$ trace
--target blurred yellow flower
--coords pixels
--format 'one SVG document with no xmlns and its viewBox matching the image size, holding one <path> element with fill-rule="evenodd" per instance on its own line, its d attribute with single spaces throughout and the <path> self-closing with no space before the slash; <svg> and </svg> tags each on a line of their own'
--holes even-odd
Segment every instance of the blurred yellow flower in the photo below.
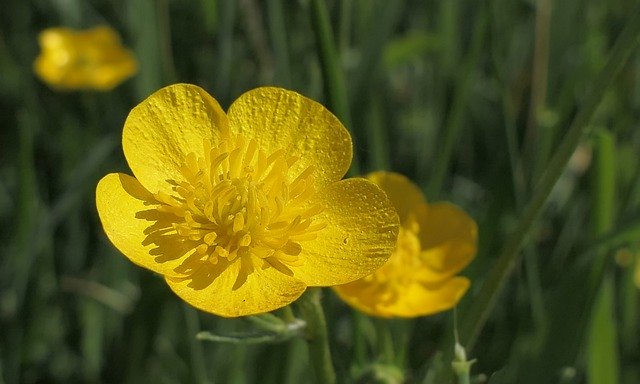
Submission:
<svg viewBox="0 0 640 384">
<path fill-rule="evenodd" d="M 454 276 L 460 271 L 474 258 L 477 248 L 477 224 L 463 211 L 450 203 L 437 203 L 428 205 L 420 189 L 404 176 L 389 172 L 375 172 L 366 177 L 375 183 L 385 191 L 396 208 L 400 217 L 401 226 L 396 249 L 386 264 L 374 273 L 354 282 L 333 288 L 341 298 L 350 305 L 368 314 L 383 317 L 413 317 L 427 315 L 446 310 L 454 307 L 468 289 L 470 283 L 467 278 Z"/>
<path fill-rule="evenodd" d="M 37 75 L 45 82 L 54 88 L 72 90 L 83 89 L 110 90 L 137 72 L 137 63 L 132 53 L 121 45 L 120 39 L 116 31 L 106 26 L 100 26 L 83 31 L 77 31 L 67 28 L 52 28 L 42 31 L 39 35 L 39 41 L 41 52 L 34 62 L 34 69 Z"/>
<path fill-rule="evenodd" d="M 186 302 L 204 311 L 227 317 L 241 316 L 271 311 L 293 302 L 309 286 L 328 286 L 346 283 L 368 275 L 385 263 L 395 246 L 399 229 L 399 220 L 392 204 L 381 189 L 368 180 L 360 178 L 341 180 L 352 160 L 351 136 L 334 115 L 319 104 L 292 91 L 269 87 L 255 89 L 240 96 L 225 114 L 215 99 L 195 85 L 177 84 L 159 90 L 133 109 L 125 122 L 122 139 L 124 154 L 136 178 L 123 174 L 109 174 L 98 183 L 96 194 L 97 209 L 106 234 L 115 246 L 134 263 L 163 275 L 170 288 Z"/>
</svg>

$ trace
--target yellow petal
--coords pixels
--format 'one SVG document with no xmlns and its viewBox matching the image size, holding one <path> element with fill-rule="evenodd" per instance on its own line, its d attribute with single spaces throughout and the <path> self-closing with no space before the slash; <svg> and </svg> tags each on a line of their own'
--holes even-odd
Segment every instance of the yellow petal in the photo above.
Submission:
<svg viewBox="0 0 640 384">
<path fill-rule="evenodd" d="M 39 34 L 38 39 L 41 48 L 46 50 L 58 48 L 67 44 L 74 34 L 73 30 L 68 28 L 60 27 L 58 28 L 50 28 L 43 31 Z"/>
<path fill-rule="evenodd" d="M 192 280 L 176 279 L 168 277 L 165 279 L 169 286 L 180 298 L 198 309 L 224 317 L 236 317 L 268 312 L 278 309 L 295 301 L 306 289 L 306 285 L 300 281 L 284 274 L 273 268 L 263 269 L 257 266 L 253 272 L 246 277 L 246 281 L 238 287 L 234 287 L 241 267 L 241 262 L 237 261 L 228 267 L 212 281 L 195 281 L 195 288 Z"/>
<path fill-rule="evenodd" d="M 166 249 L 172 248 L 177 256 L 168 260 L 164 255 L 152 255 L 158 244 L 149 243 L 145 231 L 156 222 L 148 217 L 154 215 L 154 211 L 150 209 L 149 203 L 154 201 L 153 196 L 133 177 L 123 174 L 111 173 L 101 179 L 97 186 L 96 193 L 96 203 L 99 216 L 106 234 L 115 247 L 134 263 L 148 269 L 161 274 L 174 273 L 171 271 L 183 261 L 177 257 L 181 255 L 175 247 L 165 246 Z"/>
<path fill-rule="evenodd" d="M 433 279 L 425 276 L 425 280 L 441 280 L 457 273 L 470 263 L 477 251 L 477 226 L 474 220 L 458 207 L 449 203 L 442 202 L 429 205 L 427 210 L 416 210 L 420 230 L 419 234 L 422 250 L 421 259 L 433 273 Z"/>
<path fill-rule="evenodd" d="M 280 149 L 285 149 L 289 155 L 296 156 L 298 160 L 292 167 L 292 175 L 296 175 L 313 165 L 316 185 L 321 186 L 341 179 L 349 168 L 352 158 L 352 142 L 349 133 L 336 117 L 320 104 L 295 92 L 273 87 L 262 87 L 247 92 L 239 97 L 231 106 L 228 112 L 230 129 L 234 132 L 256 140 L 261 148 L 268 154 Z"/>
<path fill-rule="evenodd" d="M 431 288 L 420 284 L 413 284 L 404 295 L 405 299 L 388 308 L 388 311 L 394 313 L 394 316 L 403 317 L 425 316 L 451 309 L 457 304 L 467 291 L 470 285 L 470 281 L 464 277 L 454 277 L 438 287 Z"/>
<path fill-rule="evenodd" d="M 137 70 L 137 63 L 132 53 L 121 45 L 120 38 L 112 28 L 104 26 L 98 26 L 78 35 L 82 42 L 82 47 L 84 60 L 93 64 L 84 68 L 84 75 L 88 86 L 100 90 L 110 90 L 119 84 L 125 79 L 133 75 Z"/>
<path fill-rule="evenodd" d="M 368 174 L 366 178 L 379 186 L 387 195 L 396 209 L 400 218 L 400 222 L 404 223 L 409 216 L 417 207 L 426 203 L 423 193 L 420 188 L 403 175 L 392 172 L 380 171 Z"/>
<path fill-rule="evenodd" d="M 176 84 L 161 89 L 150 96 L 131 111 L 125 122 L 122 142 L 125 156 L 135 176 L 146 189 L 153 193 L 161 191 L 170 192 L 170 185 L 167 180 L 182 180 L 179 168 L 184 162 L 188 153 L 193 152 L 199 157 L 203 157 L 203 142 L 205 138 L 215 145 L 228 130 L 227 118 L 220 106 L 206 91 L 194 85 L 184 84 Z"/>
<path fill-rule="evenodd" d="M 319 222 L 323 222 L 328 225 L 317 233 L 317 239 L 302 242 L 302 250 L 299 256 L 302 262 L 302 266 L 291 266 L 294 276 L 310 286 L 327 286 L 347 283 L 370 274 L 386 262 L 396 244 L 399 228 L 398 217 L 391 203 L 382 190 L 367 180 L 359 178 L 353 178 L 334 183 L 316 194 L 312 203 L 321 205 L 324 209 L 317 217 Z"/>
<path fill-rule="evenodd" d="M 463 277 L 455 277 L 440 285 L 430 286 L 414 283 L 402 288 L 402 291 L 392 292 L 370 286 L 363 280 L 340 286 L 334 287 L 334 291 L 347 303 L 357 309 L 370 315 L 382 317 L 413 317 L 430 315 L 450 309 L 456 305 L 466 292 L 470 284 L 469 280 Z"/>
</svg>

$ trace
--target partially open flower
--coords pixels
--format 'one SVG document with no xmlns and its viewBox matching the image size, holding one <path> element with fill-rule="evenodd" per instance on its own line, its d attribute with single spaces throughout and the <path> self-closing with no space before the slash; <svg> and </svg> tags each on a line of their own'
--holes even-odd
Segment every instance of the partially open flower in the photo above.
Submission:
<svg viewBox="0 0 640 384">
<path fill-rule="evenodd" d="M 52 28 L 42 31 L 39 36 L 41 51 L 34 64 L 34 69 L 37 75 L 45 82 L 55 88 L 73 90 L 81 89 L 110 90 L 136 73 L 137 69 L 137 63 L 132 53 L 121 45 L 120 38 L 114 30 L 106 26 L 100 26 L 83 31 L 77 31 L 67 28 Z"/>
<path fill-rule="evenodd" d="M 401 226 L 396 249 L 386 264 L 374 273 L 354 282 L 334 287 L 340 298 L 353 307 L 371 315 L 383 317 L 414 317 L 432 314 L 452 308 L 466 292 L 470 283 L 467 278 L 455 276 L 470 262 L 475 255 L 477 247 L 477 228 L 475 223 L 464 211 L 449 203 L 427 204 L 419 188 L 402 175 L 389 172 L 377 172 L 368 175 L 368 179 L 380 186 L 388 195 L 400 215 Z"/>
<path fill-rule="evenodd" d="M 352 138 L 335 116 L 319 104 L 294 92 L 272 87 L 257 88 L 240 96 L 225 114 L 216 101 L 202 89 L 194 85 L 178 84 L 161 89 L 133 109 L 126 120 L 123 133 L 123 150 L 135 177 L 122 174 L 109 174 L 98 183 L 96 195 L 98 212 L 106 233 L 115 246 L 134 263 L 163 275 L 173 291 L 192 306 L 215 314 L 230 317 L 267 312 L 289 304 L 301 295 L 307 286 L 328 286 L 346 283 L 368 275 L 386 262 L 395 245 L 399 228 L 398 216 L 384 192 L 369 180 L 358 178 L 340 181 L 350 165 L 352 157 Z"/>
</svg>

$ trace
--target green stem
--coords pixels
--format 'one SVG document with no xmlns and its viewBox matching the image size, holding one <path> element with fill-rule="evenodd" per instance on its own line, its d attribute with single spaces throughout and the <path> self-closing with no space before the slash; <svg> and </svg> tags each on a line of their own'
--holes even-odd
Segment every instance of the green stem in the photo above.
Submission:
<svg viewBox="0 0 640 384">
<path fill-rule="evenodd" d="M 204 357 L 204 352 L 202 344 L 195 336 L 200 330 L 200 322 L 196 310 L 186 304 L 182 304 L 185 320 L 187 335 L 189 341 L 190 357 L 191 366 L 194 377 L 198 383 L 204 383 L 208 382 L 205 362 Z"/>
<path fill-rule="evenodd" d="M 395 360 L 395 356 L 393 338 L 389 322 L 389 320 L 383 319 L 374 319 L 374 325 L 376 329 L 378 353 L 381 361 L 388 364 L 392 364 Z"/>
<path fill-rule="evenodd" d="M 609 132 L 605 130 L 600 130 L 595 136 L 596 142 L 594 175 L 595 181 L 595 187 L 592 193 L 593 203 L 593 230 L 595 237 L 608 233 L 613 227 L 616 197 L 615 158 L 615 141 L 613 135 Z M 593 281 L 599 282 L 608 260 L 607 254 L 606 250 L 602 250 L 592 269 L 593 277 Z"/>
<path fill-rule="evenodd" d="M 312 0 L 311 5 L 312 22 L 316 39 L 318 45 L 325 90 L 330 108 L 340 120 L 348 129 L 352 130 L 353 128 L 349 107 L 346 84 L 343 71 L 341 67 L 341 62 L 333 40 L 334 37 L 329 18 L 329 14 L 324 0 Z M 354 175 L 360 175 L 360 168 L 357 155 L 354 151 L 354 157 L 349 174 Z"/>
<path fill-rule="evenodd" d="M 467 369 L 462 368 L 458 370 L 454 370 L 456 375 L 457 383 L 460 384 L 470 384 L 470 371 Z"/>
<path fill-rule="evenodd" d="M 332 384 L 336 382 L 336 377 L 331 358 L 331 354 L 328 340 L 326 322 L 324 312 L 321 303 L 321 288 L 309 288 L 298 302 L 303 319 L 307 322 L 306 337 L 309 350 L 309 359 L 316 376 L 317 382 L 323 384 Z"/>
<path fill-rule="evenodd" d="M 397 366 L 403 370 L 407 367 L 408 353 L 409 349 L 409 345 L 413 331 L 413 328 L 416 322 L 414 319 L 409 319 L 405 320 L 402 320 L 399 327 L 399 334 L 396 345 L 397 345 L 395 358 L 395 362 Z"/>
<path fill-rule="evenodd" d="M 530 105 L 525 138 L 525 158 L 530 159 L 534 165 L 531 171 L 531 185 L 535 182 L 537 176 L 547 160 L 547 156 L 551 142 L 550 138 L 551 134 L 549 128 L 540 126 L 540 117 L 545 108 L 548 78 L 549 46 L 550 23 L 551 17 L 551 0 L 538 0 L 536 8 L 535 31 L 535 42 L 530 97 Z"/>
<path fill-rule="evenodd" d="M 480 332 L 493 308 L 500 293 L 520 260 L 520 251 L 528 235 L 543 207 L 552 189 L 561 175 L 567 163 L 580 141 L 589 121 L 603 97 L 605 90 L 618 74 L 632 52 L 637 46 L 640 35 L 640 8 L 638 8 L 628 22 L 613 48 L 606 65 L 598 75 L 589 94 L 573 121 L 555 154 L 546 168 L 546 172 L 542 175 L 531 200 L 524 210 L 514 232 L 510 235 L 501 252 L 497 262 L 486 278 L 485 282 L 470 308 L 462 320 L 461 333 L 461 339 L 468 349 L 472 348 Z"/>
<path fill-rule="evenodd" d="M 590 383 L 608 383 L 613 384 L 619 382 L 619 373 L 618 338 L 615 317 L 615 289 L 613 275 L 606 267 L 610 259 L 608 250 L 602 250 L 592 264 L 590 280 L 594 299 L 591 311 L 591 317 L 587 331 L 587 377 Z M 613 135 L 604 129 L 596 133 L 595 148 L 594 186 L 592 195 L 593 203 L 593 232 L 597 236 L 607 232 L 613 227 L 616 197 L 616 185 L 615 140 Z"/>
<path fill-rule="evenodd" d="M 291 306 L 287 306 L 281 309 L 281 319 L 288 323 L 294 322 L 296 319 L 292 309 Z"/>
<path fill-rule="evenodd" d="M 451 362 L 453 372 L 456 377 L 457 384 L 470 384 L 470 377 L 471 367 L 475 362 L 475 360 L 467 360 L 466 352 L 464 348 L 456 341 L 454 348 L 454 359 L 452 363 Z"/>
<path fill-rule="evenodd" d="M 364 314 L 357 311 L 352 311 L 353 335 L 354 351 L 354 355 L 353 362 L 355 366 L 362 367 L 366 364 L 367 360 L 367 346 L 365 338 L 366 331 L 365 330 L 367 319 Z"/>
</svg>

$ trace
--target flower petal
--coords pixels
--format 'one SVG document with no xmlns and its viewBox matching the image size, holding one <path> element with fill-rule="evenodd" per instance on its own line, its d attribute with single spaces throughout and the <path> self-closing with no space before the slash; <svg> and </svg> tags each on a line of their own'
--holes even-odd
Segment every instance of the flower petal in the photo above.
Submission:
<svg viewBox="0 0 640 384">
<path fill-rule="evenodd" d="M 345 302 L 361 311 L 370 315 L 382 317 L 415 317 L 433 314 L 450 309 L 457 304 L 467 291 L 470 284 L 469 279 L 462 277 L 455 277 L 440 285 L 430 286 L 414 283 L 403 288 L 403 292 L 393 292 L 393 300 L 388 299 L 390 293 L 384 290 L 369 286 L 367 282 L 363 280 L 335 287 L 334 290 Z"/>
<path fill-rule="evenodd" d="M 440 275 L 440 280 L 454 275 L 463 269 L 475 256 L 477 249 L 477 226 L 474 220 L 458 207 L 449 203 L 442 202 L 429 205 L 425 211 L 418 211 L 417 219 L 421 229 L 419 234 L 422 248 L 421 258 L 433 272 L 435 276 Z"/>
<path fill-rule="evenodd" d="M 115 247 L 134 263 L 155 272 L 163 274 L 171 273 L 183 261 L 178 258 L 168 260 L 162 255 L 153 255 L 153 250 L 157 248 L 157 244 L 148 242 L 147 232 L 150 226 L 154 224 L 157 220 L 150 219 L 148 214 L 153 214 L 156 210 L 150 210 L 149 203 L 155 201 L 152 195 L 134 178 L 128 175 L 112 173 L 105 176 L 99 181 L 96 191 L 96 203 L 99 216 L 106 234 Z"/>
<path fill-rule="evenodd" d="M 183 164 L 188 153 L 193 152 L 199 157 L 203 156 L 203 143 L 206 138 L 215 145 L 228 130 L 227 118 L 217 101 L 201 88 L 191 84 L 176 84 L 161 89 L 150 96 L 133 109 L 128 116 L 124 126 L 122 143 L 125 156 L 135 176 L 146 189 L 153 193 L 161 191 L 170 192 L 170 185 L 167 180 L 183 180 L 179 170 Z"/>
<path fill-rule="evenodd" d="M 382 190 L 366 179 L 354 178 L 334 183 L 318 193 L 314 198 L 314 204 L 319 204 L 325 208 L 317 217 L 326 223 L 326 227 L 318 231 L 316 239 L 302 242 L 302 250 L 300 254 L 301 266 L 291 266 L 294 276 L 310 286 L 328 286 L 347 283 L 370 274 L 387 261 L 396 244 L 399 228 L 399 219 L 391 203 Z"/>
<path fill-rule="evenodd" d="M 236 282 L 241 266 L 241 262 L 235 262 L 225 269 L 212 281 L 205 281 L 202 288 L 193 286 L 193 280 L 178 279 L 167 277 L 165 279 L 170 288 L 183 300 L 198 309 L 224 317 L 236 317 L 268 312 L 278 309 L 295 301 L 306 290 L 306 285 L 302 282 L 284 274 L 273 268 L 257 268 L 246 277 L 246 281 L 235 288 Z"/>
<path fill-rule="evenodd" d="M 404 317 L 425 316 L 451 309 L 457 304 L 467 291 L 470 285 L 470 281 L 464 277 L 455 277 L 436 287 L 429 287 L 418 284 L 412 284 L 404 296 L 406 296 L 405 300 L 399 301 L 387 310 L 391 311 L 395 316 Z"/>
<path fill-rule="evenodd" d="M 403 224 L 410 215 L 418 206 L 426 204 L 423 192 L 411 181 L 406 177 L 400 174 L 392 172 L 381 171 L 368 174 L 366 178 L 380 187 L 387 195 L 396 209 L 400 218 L 400 222 Z"/>
<path fill-rule="evenodd" d="M 352 142 L 349 133 L 336 117 L 320 104 L 295 92 L 273 87 L 262 87 L 244 93 L 230 107 L 228 113 L 230 128 L 233 132 L 257 141 L 260 148 L 269 154 L 279 149 L 285 149 L 287 153 L 299 159 L 292 167 L 293 175 L 297 175 L 310 166 L 314 166 L 314 174 L 317 186 L 322 186 L 332 181 L 340 180 L 349 168 L 352 158 Z"/>
<path fill-rule="evenodd" d="M 122 45 L 116 31 L 106 26 L 101 26 L 79 32 L 68 28 L 52 28 L 42 31 L 39 35 L 39 41 L 41 48 L 41 53 L 34 63 L 34 68 L 39 77 L 53 87 L 60 89 L 87 89 L 108 90 L 113 88 L 134 74 L 137 70 L 137 64 L 134 55 Z"/>
</svg>

